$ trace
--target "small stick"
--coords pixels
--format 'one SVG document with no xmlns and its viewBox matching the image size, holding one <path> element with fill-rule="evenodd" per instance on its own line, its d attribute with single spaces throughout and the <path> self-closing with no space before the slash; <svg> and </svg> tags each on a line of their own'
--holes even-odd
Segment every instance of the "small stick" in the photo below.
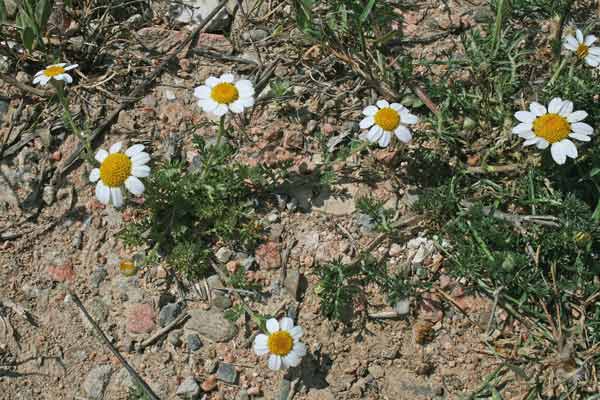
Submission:
<svg viewBox="0 0 600 400">
<path fill-rule="evenodd" d="M 523 215 L 511 214 L 492 209 L 491 207 L 481 207 L 484 213 L 495 218 L 515 224 L 519 222 L 528 222 L 546 226 L 560 227 L 559 219 L 556 217 L 548 215 Z M 459 203 L 464 207 L 469 209 L 475 206 L 475 203 L 464 200 Z"/>
<path fill-rule="evenodd" d="M 186 312 L 179 316 L 173 321 L 139 344 L 138 348 L 140 351 L 156 342 L 159 338 L 173 329 L 178 325 L 189 318 L 189 314 Z"/>
<path fill-rule="evenodd" d="M 88 321 L 99 335 L 104 343 L 109 347 L 111 351 L 119 360 L 123 366 L 128 372 L 134 381 L 144 392 L 150 400 L 160 400 L 160 399 L 149 386 L 131 366 L 114 345 L 110 341 L 105 334 L 90 315 L 76 294 L 69 289 L 68 288 L 68 293 L 72 300 L 82 312 Z"/>
<path fill-rule="evenodd" d="M 471 318 L 467 312 L 448 294 L 442 290 L 437 288 L 434 290 L 443 297 L 461 312 L 473 325 L 477 327 L 481 330 L 483 331 L 483 328 L 477 323 L 473 320 Z"/>
<path fill-rule="evenodd" d="M 494 300 L 491 312 L 490 318 L 488 322 L 487 327 L 485 333 L 487 337 L 491 332 L 492 324 L 494 320 L 495 316 L 495 312 L 497 307 L 501 291 L 505 288 L 501 286 L 496 289 L 495 289 L 493 294 L 494 296 Z"/>
</svg>

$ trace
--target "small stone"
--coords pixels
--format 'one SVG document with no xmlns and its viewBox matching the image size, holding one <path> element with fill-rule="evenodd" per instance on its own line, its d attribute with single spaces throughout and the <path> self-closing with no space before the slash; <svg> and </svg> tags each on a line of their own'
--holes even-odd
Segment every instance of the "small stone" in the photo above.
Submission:
<svg viewBox="0 0 600 400">
<path fill-rule="evenodd" d="M 200 392 L 200 388 L 194 377 L 189 376 L 179 385 L 176 391 L 177 396 L 183 399 L 190 399 L 190 400 L 198 398 Z"/>
<path fill-rule="evenodd" d="M 402 246 L 396 243 L 395 243 L 391 245 L 388 255 L 392 257 L 398 257 L 402 252 Z"/>
<path fill-rule="evenodd" d="M 238 373 L 233 365 L 228 363 L 220 363 L 217 372 L 217 379 L 228 383 L 233 384 L 237 381 Z"/>
<path fill-rule="evenodd" d="M 212 359 L 206 359 L 203 366 L 206 373 L 211 374 L 215 372 L 217 368 L 218 364 L 218 363 L 216 360 Z"/>
<path fill-rule="evenodd" d="M 181 306 L 177 303 L 170 303 L 161 308 L 159 314 L 159 326 L 164 327 L 173 321 L 177 318 L 181 311 Z"/>
<path fill-rule="evenodd" d="M 215 256 L 221 263 L 225 263 L 230 260 L 233 255 L 233 251 L 230 249 L 226 247 L 222 247 L 216 252 Z"/>
<path fill-rule="evenodd" d="M 201 389 L 205 392 L 207 393 L 215 389 L 217 385 L 217 377 L 214 375 L 210 375 L 201 385 Z"/>
<path fill-rule="evenodd" d="M 127 323 L 127 328 L 128 332 L 136 334 L 147 333 L 151 332 L 154 328 L 155 324 L 154 319 L 154 311 L 151 305 L 143 303 L 144 304 L 135 304 L 131 306 L 129 311 Z"/>
<path fill-rule="evenodd" d="M 228 309 L 232 306 L 232 302 L 230 298 L 222 294 L 215 294 L 212 299 L 212 305 L 218 309 L 220 310 L 224 310 Z"/>
<path fill-rule="evenodd" d="M 186 340 L 187 338 L 187 343 L 189 351 L 195 352 L 199 350 L 203 345 L 203 344 L 200 338 L 197 334 L 188 334 Z"/>
<path fill-rule="evenodd" d="M 252 29 L 254 30 L 247 31 L 242 33 L 242 39 L 248 41 L 259 41 L 265 39 L 269 36 L 269 32 L 265 30 L 261 29 Z"/>
<path fill-rule="evenodd" d="M 306 133 L 312 133 L 317 129 L 318 125 L 318 121 L 314 120 L 309 120 L 306 126 L 306 130 L 305 128 Z"/>
<path fill-rule="evenodd" d="M 47 268 L 48 274 L 52 280 L 59 282 L 63 282 L 68 281 L 72 282 L 75 278 L 75 275 L 72 264 L 68 262 L 60 266 L 51 266 Z"/>
<path fill-rule="evenodd" d="M 378 365 L 373 365 L 368 367 L 368 371 L 370 375 L 372 375 L 375 379 L 381 378 L 384 376 L 385 372 L 384 368 Z"/>
<path fill-rule="evenodd" d="M 178 23 L 193 26 L 198 25 L 204 21 L 205 18 L 217 8 L 220 2 L 219 0 L 181 0 L 176 2 L 170 2 L 169 10 L 169 14 L 174 21 Z M 206 31 L 213 32 L 225 29 L 230 23 L 230 16 L 224 8 L 209 22 Z"/>
<path fill-rule="evenodd" d="M 369 215 L 361 213 L 358 213 L 356 217 L 356 221 L 359 226 L 362 233 L 372 233 L 376 226 L 373 220 Z"/>
<path fill-rule="evenodd" d="M 43 202 L 48 206 L 52 205 L 54 202 L 56 198 L 56 192 L 53 186 L 51 185 L 45 185 L 43 189 L 42 198 Z"/>
<path fill-rule="evenodd" d="M 107 385 L 110 379 L 112 372 L 112 367 L 109 365 L 99 365 L 90 370 L 83 383 L 83 389 L 88 397 L 92 400 L 102 400 L 104 396 L 104 392 Z"/>
<path fill-rule="evenodd" d="M 107 270 L 103 267 L 99 267 L 91 274 L 90 278 L 90 282 L 93 288 L 98 288 L 102 282 L 108 275 Z"/>
<path fill-rule="evenodd" d="M 182 330 L 174 330 L 169 333 L 166 340 L 174 346 L 177 347 L 181 344 L 181 337 L 183 333 Z"/>
<path fill-rule="evenodd" d="M 273 241 L 265 243 L 258 247 L 255 254 L 256 255 L 256 259 L 260 267 L 267 269 L 276 269 L 280 268 L 281 264 L 281 259 L 279 245 Z"/>
<path fill-rule="evenodd" d="M 207 278 L 206 277 L 207 286 L 212 290 L 217 289 L 224 288 L 224 286 L 219 276 L 215 274 L 216 275 L 212 275 Z"/>
<path fill-rule="evenodd" d="M 402 299 L 398 301 L 397 301 L 395 305 L 394 304 L 394 309 L 398 314 L 399 315 L 403 316 L 408 314 L 410 310 L 410 300 L 408 299 Z"/>
<path fill-rule="evenodd" d="M 291 269 L 293 270 L 288 270 L 284 281 L 284 286 L 291 297 L 297 300 L 300 295 L 300 284 L 302 275 L 297 269 Z"/>
<path fill-rule="evenodd" d="M 266 218 L 269 223 L 275 223 L 279 221 L 279 217 L 278 213 L 274 212 L 273 212 L 268 215 L 267 216 Z"/>
<path fill-rule="evenodd" d="M 248 392 L 244 389 L 241 389 L 237 395 L 236 400 L 250 400 L 250 396 Z"/>
<path fill-rule="evenodd" d="M 189 310 L 190 317 L 185 325 L 185 329 L 192 330 L 209 339 L 216 342 L 225 342 L 231 340 L 237 333 L 237 327 L 230 321 L 223 317 L 222 313 L 218 312 L 201 310 Z"/>
<path fill-rule="evenodd" d="M 270 226 L 270 235 L 271 239 L 275 241 L 279 241 L 283 233 L 284 228 L 282 224 L 274 224 Z"/>
</svg>

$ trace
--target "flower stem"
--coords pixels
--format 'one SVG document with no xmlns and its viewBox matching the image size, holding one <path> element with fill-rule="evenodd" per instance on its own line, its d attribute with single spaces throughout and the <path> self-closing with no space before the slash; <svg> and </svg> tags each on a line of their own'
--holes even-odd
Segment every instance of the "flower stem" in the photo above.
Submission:
<svg viewBox="0 0 600 400">
<path fill-rule="evenodd" d="M 567 60 L 566 56 L 561 62 L 559 66 L 548 83 L 547 82 L 546 87 L 550 87 L 553 86 L 554 83 L 560 74 L 562 70 L 566 64 Z"/>
<path fill-rule="evenodd" d="M 225 131 L 225 115 L 224 115 L 220 117 L 219 129 L 217 137 L 216 146 L 218 148 L 220 146 L 222 137 L 224 135 Z"/>
<path fill-rule="evenodd" d="M 93 151 L 90 142 L 88 138 L 77 126 L 74 121 L 71 113 L 69 109 L 69 105 L 67 97 L 64 91 L 63 84 L 58 82 L 52 82 L 57 91 L 57 94 L 62 105 L 64 118 L 68 124 L 71 130 L 79 139 L 85 148 L 86 158 L 89 163 L 94 166 L 97 164 L 93 156 Z"/>
</svg>

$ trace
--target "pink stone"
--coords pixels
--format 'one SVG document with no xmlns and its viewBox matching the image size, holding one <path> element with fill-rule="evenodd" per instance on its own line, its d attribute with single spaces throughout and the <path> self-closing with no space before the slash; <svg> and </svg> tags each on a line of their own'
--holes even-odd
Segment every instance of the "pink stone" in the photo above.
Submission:
<svg viewBox="0 0 600 400">
<path fill-rule="evenodd" d="M 72 282 L 75 278 L 75 274 L 71 263 L 66 263 L 61 266 L 51 266 L 47 268 L 48 274 L 52 280 L 59 282 L 63 282 L 68 281 Z"/>
<path fill-rule="evenodd" d="M 129 310 L 127 321 L 127 328 L 128 332 L 136 334 L 144 333 L 148 333 L 152 331 L 155 325 L 155 318 L 154 311 L 151 305 L 147 304 L 136 304 L 131 306 Z"/>
<path fill-rule="evenodd" d="M 281 261 L 279 245 L 275 242 L 272 241 L 265 243 L 258 247 L 255 253 L 257 262 L 262 268 L 271 269 L 278 269 L 281 265 Z"/>
</svg>

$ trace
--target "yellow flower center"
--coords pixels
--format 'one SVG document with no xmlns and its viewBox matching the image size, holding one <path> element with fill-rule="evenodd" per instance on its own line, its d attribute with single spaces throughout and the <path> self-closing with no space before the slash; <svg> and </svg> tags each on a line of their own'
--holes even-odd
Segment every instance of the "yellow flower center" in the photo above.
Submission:
<svg viewBox="0 0 600 400">
<path fill-rule="evenodd" d="M 583 43 L 581 43 L 576 50 L 576 54 L 578 58 L 583 59 L 584 59 L 588 56 L 589 52 L 589 47 Z"/>
<path fill-rule="evenodd" d="M 129 157 L 122 153 L 114 153 L 108 155 L 102 163 L 100 167 L 100 178 L 105 185 L 109 187 L 118 187 L 122 186 L 127 178 L 131 175 L 132 163 Z"/>
<path fill-rule="evenodd" d="M 212 88 L 211 93 L 211 98 L 216 102 L 220 104 L 229 104 L 239 99 L 239 93 L 237 89 L 233 84 L 224 82 L 218 84 Z"/>
<path fill-rule="evenodd" d="M 563 117 L 554 113 L 549 113 L 536 118 L 533 124 L 533 130 L 538 137 L 541 137 L 551 143 L 555 143 L 567 138 L 571 131 L 570 123 Z"/>
<path fill-rule="evenodd" d="M 61 66 L 48 66 L 44 71 L 44 75 L 51 78 L 64 73 L 65 72 L 65 68 Z"/>
<path fill-rule="evenodd" d="M 270 353 L 281 356 L 284 356 L 290 353 L 293 347 L 293 340 L 291 336 L 288 332 L 284 331 L 279 331 L 272 334 L 268 337 L 268 346 Z"/>
<path fill-rule="evenodd" d="M 134 263 L 130 260 L 122 260 L 120 263 L 119 268 L 121 273 L 125 276 L 132 276 L 136 274 L 136 267 Z"/>
<path fill-rule="evenodd" d="M 400 116 L 397 111 L 389 107 L 380 109 L 375 115 L 374 118 L 375 123 L 386 131 L 394 131 L 398 126 L 400 122 Z"/>
</svg>

